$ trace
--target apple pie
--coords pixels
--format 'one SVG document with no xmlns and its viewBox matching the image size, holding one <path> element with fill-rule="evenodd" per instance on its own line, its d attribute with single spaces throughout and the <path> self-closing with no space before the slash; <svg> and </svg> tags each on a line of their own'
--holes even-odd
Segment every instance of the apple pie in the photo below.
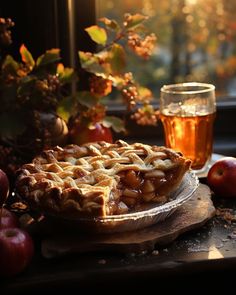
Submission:
<svg viewBox="0 0 236 295">
<path fill-rule="evenodd" d="M 30 207 L 44 213 L 65 217 L 104 217 L 132 212 L 148 203 L 162 204 L 168 202 L 170 193 L 180 185 L 184 175 L 190 168 L 191 161 L 185 158 L 179 153 L 165 147 L 152 146 L 140 143 L 129 144 L 121 139 L 112 144 L 104 142 L 89 143 L 82 146 L 74 145 L 69 145 L 63 148 L 59 147 L 44 151 L 38 156 L 33 159 L 32 163 L 25 164 L 18 172 L 16 184 L 16 189 L 20 196 L 27 201 Z"/>
</svg>

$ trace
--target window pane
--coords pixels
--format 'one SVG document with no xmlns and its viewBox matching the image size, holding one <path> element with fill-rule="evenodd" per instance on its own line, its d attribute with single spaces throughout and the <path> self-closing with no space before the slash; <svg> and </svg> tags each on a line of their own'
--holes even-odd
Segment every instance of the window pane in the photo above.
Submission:
<svg viewBox="0 0 236 295">
<path fill-rule="evenodd" d="M 118 20 L 122 20 L 124 13 L 142 13 L 149 16 L 146 26 L 157 35 L 157 44 L 156 49 L 152 57 L 147 61 L 143 61 L 131 54 L 129 58 L 128 66 L 129 70 L 133 72 L 137 81 L 153 90 L 154 97 L 159 97 L 160 88 L 163 84 L 187 81 L 195 81 L 206 82 L 215 84 L 218 97 L 231 97 L 236 96 L 236 21 L 235 17 L 236 11 L 236 0 L 131 0 L 97 0 L 97 5 L 98 17 L 106 17 Z"/>
</svg>

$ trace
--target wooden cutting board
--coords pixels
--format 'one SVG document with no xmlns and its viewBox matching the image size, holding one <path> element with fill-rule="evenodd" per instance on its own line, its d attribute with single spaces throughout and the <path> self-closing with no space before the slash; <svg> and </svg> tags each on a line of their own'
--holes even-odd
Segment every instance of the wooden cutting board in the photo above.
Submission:
<svg viewBox="0 0 236 295">
<path fill-rule="evenodd" d="M 210 219 L 215 215 L 215 208 L 211 199 L 211 193 L 209 187 L 201 183 L 199 187 L 191 198 L 180 207 L 169 217 L 167 219 L 152 226 L 141 229 L 136 231 L 130 232 L 103 234 L 88 234 L 77 232 L 74 234 L 67 231 L 59 230 L 54 230 L 45 219 L 44 221 L 33 226 L 33 233 L 36 232 L 40 233 L 41 239 L 41 249 L 43 257 L 47 258 L 51 258 L 72 253 L 82 253 L 94 251 L 111 251 L 125 253 L 135 253 L 143 251 L 150 251 L 159 246 L 163 246 L 167 245 L 176 239 L 180 235 L 185 232 L 201 227 Z"/>
</svg>

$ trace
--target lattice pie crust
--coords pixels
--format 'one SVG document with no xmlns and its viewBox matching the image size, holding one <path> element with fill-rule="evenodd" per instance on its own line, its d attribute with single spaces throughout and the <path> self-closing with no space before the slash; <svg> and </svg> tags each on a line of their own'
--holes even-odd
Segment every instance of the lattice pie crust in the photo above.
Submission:
<svg viewBox="0 0 236 295">
<path fill-rule="evenodd" d="M 103 217 L 108 215 L 123 214 L 136 210 L 144 204 L 152 202 L 161 204 L 167 202 L 169 194 L 178 187 L 185 173 L 190 167 L 191 161 L 185 158 L 179 153 L 164 147 L 152 146 L 140 143 L 129 144 L 120 140 L 112 144 L 104 142 L 92 143 L 81 146 L 73 145 L 69 145 L 63 148 L 59 147 L 45 151 L 34 159 L 32 163 L 26 164 L 19 170 L 16 185 L 17 192 L 26 200 L 32 208 L 44 213 L 52 214 L 66 217 L 87 216 L 99 216 Z"/>
</svg>

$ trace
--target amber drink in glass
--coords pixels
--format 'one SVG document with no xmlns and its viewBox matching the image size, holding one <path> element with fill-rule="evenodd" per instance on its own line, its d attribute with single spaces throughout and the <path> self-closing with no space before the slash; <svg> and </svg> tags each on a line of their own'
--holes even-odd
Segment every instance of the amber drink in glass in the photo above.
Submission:
<svg viewBox="0 0 236 295">
<path fill-rule="evenodd" d="M 193 82 L 164 85 L 161 89 L 160 108 L 161 119 L 164 127 L 166 146 L 181 152 L 186 157 L 192 159 L 192 169 L 196 171 L 197 174 L 203 173 L 207 168 L 211 158 L 213 147 L 213 126 L 216 113 L 215 91 L 215 87 L 211 84 Z"/>
</svg>

